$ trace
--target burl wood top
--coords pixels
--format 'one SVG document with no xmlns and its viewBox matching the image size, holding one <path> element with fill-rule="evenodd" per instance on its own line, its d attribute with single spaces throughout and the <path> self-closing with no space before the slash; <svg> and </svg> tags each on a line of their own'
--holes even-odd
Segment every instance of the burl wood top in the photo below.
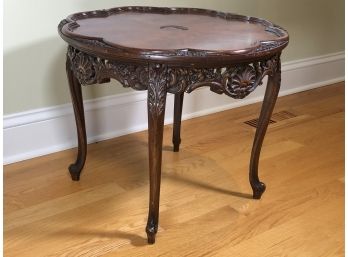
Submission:
<svg viewBox="0 0 348 257">
<path fill-rule="evenodd" d="M 60 24 L 59 29 L 61 36 L 72 45 L 92 53 L 104 55 L 108 53 L 112 57 L 119 57 L 162 60 L 170 58 L 175 60 L 179 57 L 199 58 L 213 56 L 228 57 L 234 59 L 243 57 L 261 57 L 279 51 L 285 47 L 288 42 L 288 35 L 285 30 L 265 20 L 256 18 L 201 9 L 179 8 L 131 7 L 122 7 L 113 9 L 73 14 Z"/>
</svg>

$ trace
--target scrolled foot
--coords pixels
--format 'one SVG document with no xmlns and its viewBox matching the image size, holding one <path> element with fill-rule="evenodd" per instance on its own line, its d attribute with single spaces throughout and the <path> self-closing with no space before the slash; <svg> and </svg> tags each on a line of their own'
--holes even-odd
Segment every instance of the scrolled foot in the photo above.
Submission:
<svg viewBox="0 0 348 257">
<path fill-rule="evenodd" d="M 77 165 L 76 164 L 72 164 L 69 166 L 69 170 L 72 180 L 75 181 L 79 181 L 80 179 L 81 168 Z"/>
<path fill-rule="evenodd" d="M 253 193 L 253 199 L 261 199 L 262 194 L 264 193 L 266 189 L 266 185 L 262 182 L 257 182 L 252 185 Z"/>
<path fill-rule="evenodd" d="M 146 231 L 148 240 L 148 244 L 153 244 L 155 243 L 155 239 L 157 231 L 158 230 L 154 227 L 146 227 Z"/>
</svg>

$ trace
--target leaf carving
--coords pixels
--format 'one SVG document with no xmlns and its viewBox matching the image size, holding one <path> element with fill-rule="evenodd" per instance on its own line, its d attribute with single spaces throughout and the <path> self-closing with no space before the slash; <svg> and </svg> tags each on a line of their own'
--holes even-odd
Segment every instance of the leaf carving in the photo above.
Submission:
<svg viewBox="0 0 348 257">
<path fill-rule="evenodd" d="M 164 112 L 165 108 L 165 104 L 167 91 L 166 89 L 168 76 L 167 73 L 167 68 L 165 65 L 155 64 L 149 64 L 149 73 L 148 96 L 148 108 L 152 116 L 156 117 Z"/>
<path fill-rule="evenodd" d="M 73 72 L 81 84 L 85 85 L 101 83 L 106 79 L 113 78 L 117 80 L 125 87 L 130 87 L 136 90 L 149 90 L 150 108 L 157 113 L 163 109 L 163 104 L 160 100 L 166 92 L 174 93 L 191 92 L 197 88 L 207 86 L 214 92 L 220 94 L 225 94 L 233 98 L 240 99 L 244 98 L 256 89 L 256 87 L 262 84 L 263 77 L 267 75 L 273 76 L 280 71 L 280 60 L 279 55 L 275 55 L 268 59 L 248 64 L 236 64 L 227 67 L 209 68 L 173 67 L 168 67 L 163 64 L 137 64 L 113 61 L 92 56 L 78 50 L 69 45 L 67 56 L 71 60 Z"/>
</svg>

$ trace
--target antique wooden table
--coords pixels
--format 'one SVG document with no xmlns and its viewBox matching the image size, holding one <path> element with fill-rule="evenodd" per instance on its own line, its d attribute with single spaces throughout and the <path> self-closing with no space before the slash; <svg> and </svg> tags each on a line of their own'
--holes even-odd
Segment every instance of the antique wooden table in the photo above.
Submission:
<svg viewBox="0 0 348 257">
<path fill-rule="evenodd" d="M 265 184 L 260 181 L 258 175 L 258 165 L 261 147 L 280 87 L 281 74 L 280 57 L 281 51 L 287 46 L 289 38 L 287 32 L 280 27 L 262 19 L 202 9 L 142 7 L 121 7 L 112 9 L 78 13 L 71 15 L 60 23 L 58 29 L 61 37 L 69 44 L 67 54 L 66 68 L 76 120 L 78 139 L 78 152 L 76 161 L 69 168 L 72 179 L 79 180 L 81 171 L 85 163 L 87 146 L 81 85 L 85 85 L 109 82 L 111 78 L 118 80 L 124 87 L 130 87 L 136 90 L 147 90 L 149 166 L 150 182 L 150 195 L 148 220 L 146 228 L 149 243 L 154 243 L 158 226 L 163 127 L 167 92 L 175 94 L 173 143 L 175 151 L 179 151 L 181 116 L 184 92 L 189 93 L 199 87 L 208 86 L 212 92 L 226 95 L 238 99 L 244 98 L 262 83 L 262 79 L 267 75 L 268 81 L 251 154 L 249 177 L 254 199 L 259 199 L 265 190 Z"/>
</svg>

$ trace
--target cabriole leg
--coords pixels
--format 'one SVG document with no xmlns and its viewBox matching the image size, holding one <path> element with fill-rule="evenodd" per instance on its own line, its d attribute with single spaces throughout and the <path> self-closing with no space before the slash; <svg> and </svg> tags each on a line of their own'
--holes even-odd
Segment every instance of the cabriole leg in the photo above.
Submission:
<svg viewBox="0 0 348 257">
<path fill-rule="evenodd" d="M 149 157 L 150 190 L 148 219 L 146 229 L 149 244 L 153 244 L 155 241 L 155 237 L 158 228 L 159 212 L 160 185 L 161 179 L 162 144 L 163 140 L 163 134 L 164 120 L 166 97 L 166 67 L 161 65 L 151 65 L 149 67 L 149 74 L 148 97 L 147 101 L 148 105 L 148 135 Z"/>
<path fill-rule="evenodd" d="M 258 123 L 256 133 L 254 139 L 251 155 L 249 175 L 249 179 L 253 192 L 253 199 L 260 199 L 266 188 L 265 184 L 260 181 L 258 175 L 258 168 L 260 153 L 265 134 L 273 111 L 277 98 L 280 87 L 281 74 L 278 66 L 276 71 L 270 75 L 269 75 L 268 79 L 267 86 L 264 98 Z"/>
<path fill-rule="evenodd" d="M 173 135 L 172 140 L 174 148 L 173 149 L 174 152 L 178 152 L 179 150 L 179 146 L 181 142 L 180 132 L 181 130 L 181 123 L 182 111 L 183 103 L 184 93 L 177 93 L 176 95 L 175 93 L 174 108 L 174 114 L 173 131 Z"/>
<path fill-rule="evenodd" d="M 74 75 L 71 67 L 71 63 L 69 58 L 67 58 L 66 65 L 66 70 L 68 79 L 72 102 L 74 111 L 77 130 L 78 140 L 78 150 L 77 157 L 75 162 L 69 166 L 69 171 L 71 175 L 72 180 L 77 181 L 79 180 L 81 171 L 83 168 L 85 163 L 87 151 L 87 145 L 85 123 L 84 112 L 82 94 L 81 89 L 81 85 L 77 79 Z"/>
</svg>

